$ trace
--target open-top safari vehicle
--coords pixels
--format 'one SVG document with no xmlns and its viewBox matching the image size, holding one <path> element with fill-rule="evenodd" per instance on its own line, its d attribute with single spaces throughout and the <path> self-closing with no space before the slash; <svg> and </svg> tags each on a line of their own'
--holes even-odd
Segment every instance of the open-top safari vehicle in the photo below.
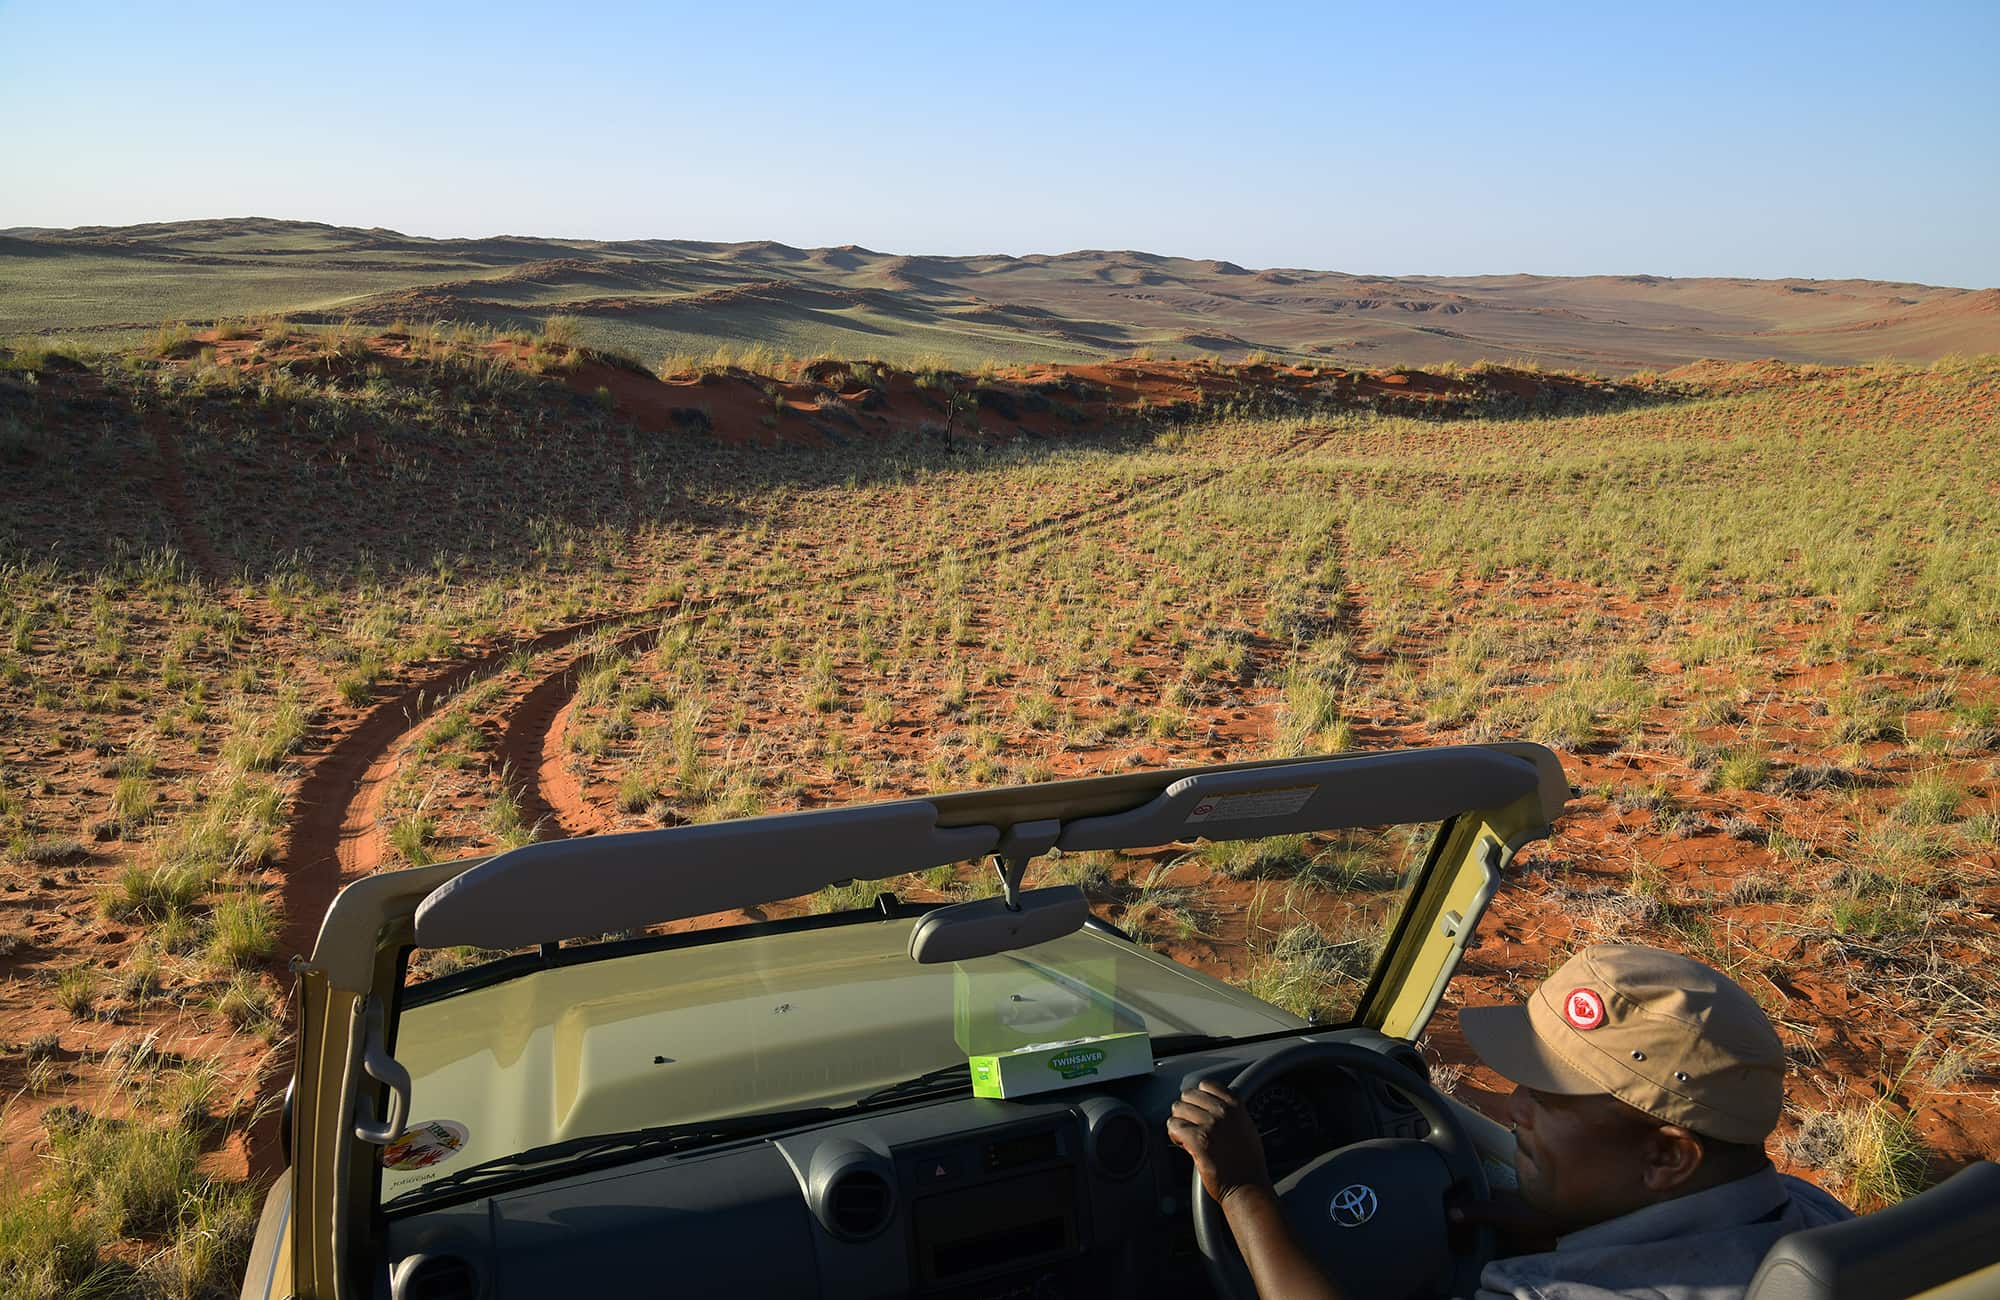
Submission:
<svg viewBox="0 0 2000 1300">
<path fill-rule="evenodd" d="M 1181 1089 L 1213 1077 L 1248 1097 L 1292 1223 L 1356 1296 L 1471 1295 L 1491 1242 L 1448 1237 L 1444 1200 L 1511 1178 L 1509 1134 L 1434 1090 L 1415 1046 L 1512 854 L 1549 831 L 1569 792 L 1556 757 L 1534 744 L 1493 744 L 1139 773 L 530 845 L 497 856 L 378 874 L 348 886 L 329 909 L 311 959 L 297 963 L 298 1053 L 285 1124 L 290 1167 L 267 1199 L 243 1295 L 451 1300 L 568 1294 L 578 1284 L 622 1296 L 1254 1296 L 1221 1215 L 1163 1129 Z M 1318 1024 L 1167 959 L 1094 916 L 1075 884 L 1025 886 L 1032 866 L 1277 842 L 1292 874 L 1257 880 L 1252 909 L 1290 910 L 1285 934 L 1321 974 L 1346 972 L 1339 1018 Z M 881 894 L 870 908 L 648 935 L 646 928 L 990 856 L 999 892 L 970 901 L 922 905 Z M 419 981 L 414 952 L 482 949 L 475 965 Z"/>
</svg>

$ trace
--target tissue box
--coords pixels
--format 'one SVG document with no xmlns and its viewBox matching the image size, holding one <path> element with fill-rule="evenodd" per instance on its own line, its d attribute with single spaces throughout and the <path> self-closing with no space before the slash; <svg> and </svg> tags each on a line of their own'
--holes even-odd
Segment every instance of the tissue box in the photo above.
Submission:
<svg viewBox="0 0 2000 1300">
<path fill-rule="evenodd" d="M 954 971 L 954 1030 L 959 1049 L 972 1057 L 1144 1028 L 1144 1020 L 1122 1009 L 1115 1001 L 1115 959 L 1093 959 L 1068 963 L 1061 970 L 1041 963 L 958 963 Z"/>
<path fill-rule="evenodd" d="M 1034 1045 L 1002 1052 L 971 1056 L 969 1060 L 974 1096 L 993 1098 L 1012 1098 L 1152 1072 L 1154 1066 L 1148 1033 L 1133 1032 Z"/>
</svg>

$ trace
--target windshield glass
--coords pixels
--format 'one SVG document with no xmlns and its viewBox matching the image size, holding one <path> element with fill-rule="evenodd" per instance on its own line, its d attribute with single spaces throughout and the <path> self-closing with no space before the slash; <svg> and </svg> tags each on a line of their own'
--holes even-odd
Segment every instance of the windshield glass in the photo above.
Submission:
<svg viewBox="0 0 2000 1300">
<path fill-rule="evenodd" d="M 916 914 L 850 913 L 753 932 L 723 929 L 678 936 L 646 951 L 563 949 L 562 964 L 538 965 L 532 955 L 493 967 L 485 984 L 478 966 L 406 997 L 394 1053 L 412 1074 L 411 1139 L 385 1151 L 385 1202 L 472 1164 L 579 1137 L 812 1106 L 850 1104 L 877 1090 L 965 1061 L 969 1054 L 1141 1029 L 1159 1041 L 1185 1035 L 1233 1038 L 1350 1019 L 1438 828 L 1434 825 L 1189 845 L 1113 854 L 1051 855 L 1033 866 L 1028 885 L 1076 883 L 1135 943 L 1092 928 L 1015 952 L 953 964 L 919 965 L 906 954 Z M 453 965 L 419 953 L 413 978 Z M 915 879 L 880 884 L 922 892 Z M 980 889 L 970 866 L 963 892 Z"/>
</svg>

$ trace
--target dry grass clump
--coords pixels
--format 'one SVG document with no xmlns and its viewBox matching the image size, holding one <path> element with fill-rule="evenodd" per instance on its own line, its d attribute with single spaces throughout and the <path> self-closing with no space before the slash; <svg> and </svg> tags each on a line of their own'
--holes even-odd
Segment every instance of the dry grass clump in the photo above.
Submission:
<svg viewBox="0 0 2000 1300">
<path fill-rule="evenodd" d="M 1896 817 L 1914 827 L 1931 827 L 1946 824 L 1953 820 L 1967 793 L 1963 788 L 1936 771 L 1917 774 L 1904 788 L 1903 796 L 1896 808 Z"/>
<path fill-rule="evenodd" d="M 217 903 L 210 916 L 210 936 L 207 953 L 210 962 L 223 967 L 238 967 L 268 958 L 276 946 L 276 925 L 268 896 L 261 890 L 232 891 Z"/>
<path fill-rule="evenodd" d="M 19 1300 L 75 1300 L 112 1295 L 122 1288 L 118 1270 L 99 1253 L 106 1240 L 105 1229 L 89 1215 L 79 1213 L 74 1200 L 11 1185 L 0 1189 L 0 1291 Z"/>
<path fill-rule="evenodd" d="M 1200 853 L 1204 862 L 1223 875 L 1235 879 L 1296 875 L 1313 862 L 1315 849 L 1304 834 L 1206 842 Z"/>
<path fill-rule="evenodd" d="M 1118 923 L 1137 942 L 1158 947 L 1195 938 L 1203 934 L 1207 919 L 1196 890 L 1170 882 L 1167 877 L 1173 865 L 1169 859 L 1154 864 L 1145 874 L 1127 885 Z"/>
<path fill-rule="evenodd" d="M 536 829 L 524 824 L 520 799 L 515 790 L 511 771 L 503 766 L 498 778 L 497 787 L 482 815 L 482 827 L 499 849 L 515 848 L 534 841 Z"/>
<path fill-rule="evenodd" d="M 1880 1099 L 1871 1102 L 1834 1109 L 1809 1110 L 1800 1115 L 1799 1128 L 1782 1142 L 1782 1153 L 1789 1163 L 1823 1173 L 1856 1210 L 1865 1212 L 1904 1200 L 1923 1189 L 1928 1151 L 1911 1116 Z"/>
<path fill-rule="evenodd" d="M 211 794 L 151 845 L 150 861 L 129 862 L 99 901 L 100 908 L 109 919 L 160 922 L 185 920 L 220 881 L 266 863 L 273 854 L 287 804 L 282 787 L 270 778 L 226 770 L 219 773 Z M 254 904 L 238 901 L 229 905 L 231 922 Z M 269 909 L 260 894 L 255 905 Z"/>
<path fill-rule="evenodd" d="M 811 906 L 814 913 L 831 913 L 871 907 L 879 893 L 893 891 L 892 882 L 859 880 L 843 883 L 835 883 L 824 888 L 814 895 Z"/>
<path fill-rule="evenodd" d="M 1312 1022 L 1347 1015 L 1370 975 L 1381 948 L 1382 936 L 1378 927 L 1363 921 L 1338 934 L 1330 934 L 1315 924 L 1301 921 L 1285 927 L 1254 959 L 1243 986 L 1249 993 Z"/>
<path fill-rule="evenodd" d="M 79 964 L 62 971 L 55 983 L 56 1003 L 74 1019 L 87 1019 L 94 1010 L 98 993 L 100 980 L 99 972 L 90 966 Z"/>
<path fill-rule="evenodd" d="M 244 772 L 268 771 L 275 768 L 300 747 L 306 736 L 308 724 L 307 708 L 295 694 L 286 694 L 269 710 L 253 711 L 246 708 L 239 714 L 231 736 L 224 743 L 220 756 L 226 765 Z"/>
<path fill-rule="evenodd" d="M 1714 768 L 1716 784 L 1720 789 L 1738 791 L 1755 791 L 1763 788 L 1773 768 L 1768 753 L 1753 742 L 1731 749 Z"/>
<path fill-rule="evenodd" d="M 73 1300 L 77 1297 L 146 1295 L 192 1299 L 232 1295 L 246 1260 L 258 1213 L 254 1188 L 224 1183 L 199 1170 L 214 1076 L 183 1070 L 150 1079 L 158 1058 L 142 1052 L 126 1065 L 136 1093 L 133 1119 L 111 1119 L 60 1106 L 44 1114 L 48 1174 L 38 1188 L 0 1188 L 0 1291 L 13 1300 Z M 149 1244 L 137 1257 L 113 1247 L 133 1238 Z"/>
<path fill-rule="evenodd" d="M 1035 884 L 1065 884 L 1077 886 L 1095 901 L 1111 888 L 1113 855 L 1097 852 L 1064 852 L 1055 850 L 1038 860 L 1041 877 Z"/>
<path fill-rule="evenodd" d="M 213 996 L 212 1005 L 216 1013 L 236 1029 L 267 1034 L 275 1027 L 273 1000 L 259 975 L 251 970 L 238 970 L 231 973 L 219 992 Z"/>
</svg>

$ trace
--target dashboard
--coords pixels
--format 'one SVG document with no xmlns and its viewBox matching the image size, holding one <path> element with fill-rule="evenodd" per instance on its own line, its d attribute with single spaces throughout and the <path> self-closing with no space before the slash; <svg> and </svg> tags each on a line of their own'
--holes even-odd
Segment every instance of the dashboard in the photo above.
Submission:
<svg viewBox="0 0 2000 1300">
<path fill-rule="evenodd" d="M 1305 1038 L 1370 1046 L 1422 1072 L 1422 1057 L 1407 1044 L 1363 1029 L 1295 1035 L 1163 1059 L 1152 1074 L 1013 1102 L 956 1096 L 919 1100 L 787 1133 L 742 1140 L 413 1209 L 379 1225 L 388 1246 L 373 1290 L 389 1300 L 488 1300 L 569 1295 L 581 1285 L 619 1296 L 839 1297 L 918 1296 L 931 1300 L 1053 1300 L 1073 1296 L 1206 1296 L 1209 1282 L 1192 1239 L 1189 1160 L 1165 1139 L 1165 1117 L 1181 1090 L 1207 1078 L 1225 1082 L 1256 1060 Z M 1412 1106 L 1387 1087 L 1337 1069 L 1301 1068 L 1276 1079 L 1249 1103 L 1276 1178 L 1336 1145 L 1378 1136 L 1422 1137 L 1427 1130 Z"/>
</svg>

